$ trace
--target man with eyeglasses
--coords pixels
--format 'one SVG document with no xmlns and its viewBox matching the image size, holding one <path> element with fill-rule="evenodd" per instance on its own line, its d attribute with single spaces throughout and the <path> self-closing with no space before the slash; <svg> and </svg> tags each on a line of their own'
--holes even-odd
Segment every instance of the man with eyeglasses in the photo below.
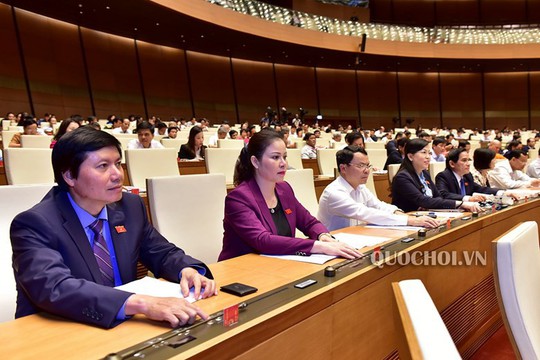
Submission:
<svg viewBox="0 0 540 360">
<path fill-rule="evenodd" d="M 397 207 L 379 200 L 365 185 L 367 181 L 372 167 L 369 163 L 368 155 L 363 147 L 348 146 L 336 153 L 337 166 L 340 174 L 338 178 L 328 185 L 321 196 L 319 203 L 318 219 L 330 230 L 334 230 L 366 223 L 381 225 L 401 225 L 422 226 L 431 228 L 438 226 L 438 222 L 430 217 L 424 216 L 418 217 L 406 215 Z"/>
</svg>

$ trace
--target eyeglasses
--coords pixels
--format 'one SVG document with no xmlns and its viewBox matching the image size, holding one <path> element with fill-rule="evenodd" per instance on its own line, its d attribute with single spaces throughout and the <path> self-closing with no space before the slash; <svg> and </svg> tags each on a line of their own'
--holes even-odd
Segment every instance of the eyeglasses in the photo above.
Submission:
<svg viewBox="0 0 540 360">
<path fill-rule="evenodd" d="M 372 169 L 372 165 L 370 164 L 358 163 L 360 164 L 349 163 L 348 165 L 354 166 L 361 170 L 370 170 Z"/>
</svg>

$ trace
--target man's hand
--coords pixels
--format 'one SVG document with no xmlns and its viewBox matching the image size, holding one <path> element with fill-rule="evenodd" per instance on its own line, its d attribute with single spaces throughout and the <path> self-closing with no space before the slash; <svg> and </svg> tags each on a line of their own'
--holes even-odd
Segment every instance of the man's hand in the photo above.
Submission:
<svg viewBox="0 0 540 360">
<path fill-rule="evenodd" d="M 168 297 L 155 297 L 151 296 L 134 294 L 129 297 L 126 302 L 125 313 L 127 315 L 143 314 L 150 319 L 169 322 L 172 328 L 182 325 L 191 324 L 195 321 L 197 315 L 205 320 L 209 317 L 201 309 L 194 305 L 183 299 Z"/>
<path fill-rule="evenodd" d="M 204 299 L 218 294 L 217 289 L 215 281 L 209 279 L 204 276 L 199 274 L 194 268 L 186 267 L 181 272 L 180 288 L 183 296 L 186 297 L 189 295 L 189 291 L 191 287 L 194 287 L 194 295 L 195 299 L 199 299 L 199 294 Z M 205 289 L 201 295 L 201 288 Z"/>
</svg>

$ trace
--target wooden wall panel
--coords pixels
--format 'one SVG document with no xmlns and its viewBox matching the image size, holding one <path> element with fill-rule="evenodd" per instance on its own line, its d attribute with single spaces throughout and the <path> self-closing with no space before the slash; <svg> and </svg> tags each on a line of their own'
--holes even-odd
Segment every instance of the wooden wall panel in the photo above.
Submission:
<svg viewBox="0 0 540 360">
<path fill-rule="evenodd" d="M 230 63 L 229 58 L 221 57 L 189 51 L 187 53 L 195 110 L 196 117 L 205 117 L 212 123 L 220 123 L 227 119 L 231 123 L 236 123 L 236 112 L 235 108 Z"/>
<path fill-rule="evenodd" d="M 16 113 L 25 111 L 30 113 L 30 106 L 20 58 L 16 38 L 16 34 L 10 5 L 0 4 L 0 44 L 2 44 L 2 54 L 0 57 L 0 117 L 4 117 L 8 111 Z"/>
<path fill-rule="evenodd" d="M 482 74 L 470 74 L 440 73 L 442 119 L 443 125 L 452 128 L 464 127 L 469 128 L 483 128 L 482 88 Z"/>
<path fill-rule="evenodd" d="M 447 0 L 443 1 L 435 1 L 436 13 L 436 18 L 438 23 L 451 25 L 456 24 L 456 25 L 467 24 L 475 24 L 479 23 L 479 9 L 478 0 Z"/>
<path fill-rule="evenodd" d="M 422 125 L 423 128 L 431 128 L 440 126 L 440 109 L 438 77 L 437 73 L 402 73 L 399 73 L 399 89 L 402 119 L 406 119 L 410 118 L 416 120 L 411 124 L 415 127 Z"/>
<path fill-rule="evenodd" d="M 376 128 L 382 125 L 388 128 L 398 126 L 392 122 L 392 118 L 399 117 L 398 100 L 396 81 L 396 76 L 394 72 L 384 72 L 358 71 L 358 89 L 360 100 L 361 116 L 362 126 L 366 128 Z"/>
<path fill-rule="evenodd" d="M 138 41 L 137 43 L 145 94 L 148 110 L 150 116 L 154 115 L 160 117 L 163 121 L 167 120 L 172 116 L 188 118 L 191 116 L 191 103 L 185 63 L 185 59 L 183 50 L 166 47 Z"/>
<path fill-rule="evenodd" d="M 91 115 L 91 106 L 85 74 L 77 26 L 21 10 L 17 10 L 16 13 L 20 31 L 21 39 L 36 116 L 41 116 L 46 112 L 56 114 L 59 120 L 75 113 L 85 116 Z"/>
<path fill-rule="evenodd" d="M 276 92 L 273 71 L 273 67 L 271 63 L 256 62 L 238 59 L 233 59 L 233 71 L 237 96 L 238 107 L 240 122 L 248 121 L 251 124 L 258 124 L 268 106 L 275 109 L 277 105 Z"/>
<path fill-rule="evenodd" d="M 522 23 L 527 17 L 527 0 L 514 0 L 510 1 L 506 0 L 480 0 L 480 11 L 482 19 L 485 23 L 496 24 L 513 24 Z"/>
<path fill-rule="evenodd" d="M 88 29 L 82 29 L 83 40 L 86 52 L 87 61 L 96 111 L 96 117 L 105 118 L 112 113 L 118 116 L 127 116 L 131 114 L 145 116 L 144 105 L 141 90 L 140 79 L 138 71 L 133 40 Z"/>
<path fill-rule="evenodd" d="M 358 118 L 357 95 L 355 80 L 355 74 L 353 70 L 344 70 L 317 68 L 318 90 L 319 88 L 321 115 L 333 118 L 339 117 L 341 118 L 354 120 L 356 122 Z"/>
<path fill-rule="evenodd" d="M 502 128 L 506 126 L 513 128 L 520 127 L 528 125 L 528 104 L 527 73 L 486 73 L 484 77 L 486 113 L 486 125 L 490 128 Z"/>
<path fill-rule="evenodd" d="M 275 68 L 276 74 L 279 102 L 280 107 L 286 107 L 294 116 L 300 106 L 309 112 L 308 118 L 313 118 L 318 112 L 317 94 L 314 71 L 314 67 L 306 67 L 283 65 L 276 64 Z"/>
<path fill-rule="evenodd" d="M 399 22 L 403 24 L 408 24 L 414 26 L 432 26 L 435 21 L 435 7 L 433 2 L 429 1 L 405 0 L 401 0 L 397 1 L 393 1 L 393 13 L 395 14 L 395 18 L 400 18 Z"/>
<path fill-rule="evenodd" d="M 530 87 L 531 109 L 531 127 L 534 129 L 540 129 L 540 72 L 530 72 Z"/>
</svg>

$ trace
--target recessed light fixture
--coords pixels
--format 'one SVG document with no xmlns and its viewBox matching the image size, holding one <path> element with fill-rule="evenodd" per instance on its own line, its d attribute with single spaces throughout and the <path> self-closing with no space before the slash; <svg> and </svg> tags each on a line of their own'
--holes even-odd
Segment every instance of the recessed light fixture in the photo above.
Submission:
<svg viewBox="0 0 540 360">
<path fill-rule="evenodd" d="M 110 7 L 108 6 L 105 7 L 107 8 L 105 9 L 110 10 Z"/>
</svg>

